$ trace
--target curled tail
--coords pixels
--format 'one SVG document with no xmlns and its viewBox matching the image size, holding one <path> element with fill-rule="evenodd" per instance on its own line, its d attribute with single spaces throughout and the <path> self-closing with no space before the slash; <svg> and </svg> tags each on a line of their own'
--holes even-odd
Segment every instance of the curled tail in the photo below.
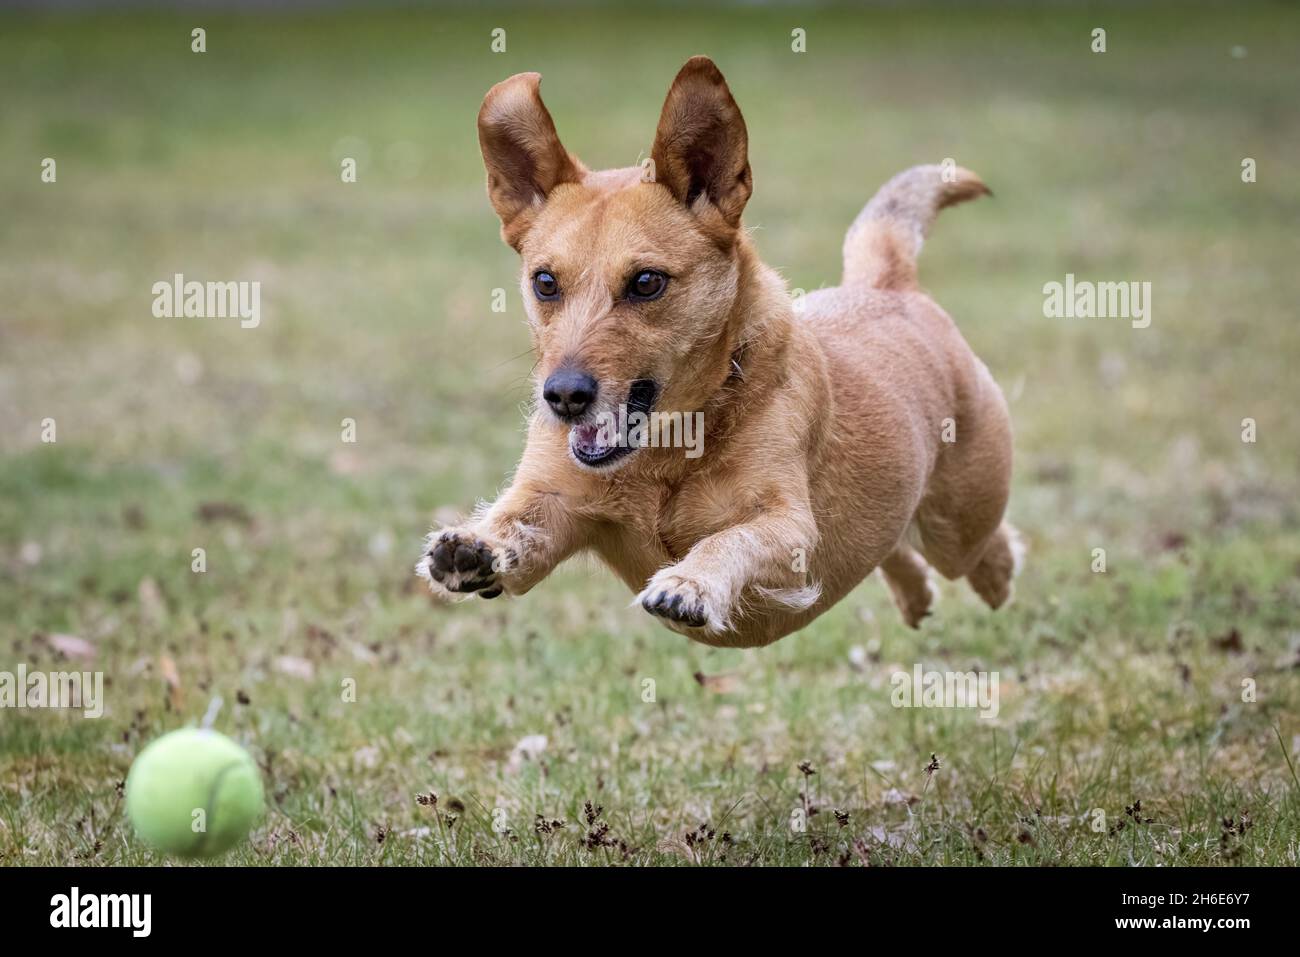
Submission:
<svg viewBox="0 0 1300 957">
<path fill-rule="evenodd" d="M 901 290 L 915 288 L 917 284 L 916 257 L 940 209 L 992 193 L 975 173 L 960 167 L 948 167 L 945 180 L 945 168 L 938 165 L 922 165 L 905 170 L 886 183 L 867 204 L 849 229 L 843 247 L 843 285 L 865 284 L 880 289 Z"/>
</svg>

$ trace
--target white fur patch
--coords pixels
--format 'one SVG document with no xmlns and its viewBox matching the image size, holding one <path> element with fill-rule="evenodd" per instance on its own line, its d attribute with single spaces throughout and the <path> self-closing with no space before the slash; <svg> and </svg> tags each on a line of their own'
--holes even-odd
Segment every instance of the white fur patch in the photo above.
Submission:
<svg viewBox="0 0 1300 957">
<path fill-rule="evenodd" d="M 1003 527 L 1013 559 L 1013 576 L 1018 576 L 1022 569 L 1028 550 L 1028 546 L 1023 537 L 1017 529 L 1009 524 L 1004 523 Z"/>
<path fill-rule="evenodd" d="M 799 588 L 770 588 L 762 586 L 755 586 L 755 591 L 767 599 L 793 611 L 803 611 L 815 605 L 820 598 L 822 590 L 819 582 Z"/>
</svg>

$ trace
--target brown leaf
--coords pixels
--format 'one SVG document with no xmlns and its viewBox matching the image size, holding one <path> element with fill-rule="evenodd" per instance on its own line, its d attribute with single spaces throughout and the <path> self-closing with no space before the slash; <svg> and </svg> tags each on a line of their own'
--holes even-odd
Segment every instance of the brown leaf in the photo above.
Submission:
<svg viewBox="0 0 1300 957">
<path fill-rule="evenodd" d="M 1240 654 L 1244 649 L 1241 632 L 1233 626 L 1228 632 L 1211 640 L 1213 645 L 1218 650 L 1235 654 Z"/>
<path fill-rule="evenodd" d="M 910 806 L 915 804 L 921 799 L 913 793 L 902 791 L 896 788 L 890 788 L 883 795 L 883 800 L 886 805 L 895 805 Z"/>
<path fill-rule="evenodd" d="M 331 472 L 337 475 L 350 476 L 362 473 L 366 467 L 366 460 L 358 454 L 349 450 L 338 450 L 331 454 L 328 461 Z"/>
<path fill-rule="evenodd" d="M 179 672 L 175 662 L 169 655 L 163 654 L 159 658 L 159 669 L 167 685 L 169 700 L 173 711 L 179 712 L 183 704 L 183 694 Z"/>
<path fill-rule="evenodd" d="M 300 657 L 287 655 L 278 657 L 275 661 L 275 668 L 282 673 L 307 680 L 311 680 L 314 676 L 314 665 L 308 660 Z"/>
<path fill-rule="evenodd" d="M 710 676 L 697 671 L 693 676 L 698 684 L 705 689 L 714 693 L 723 694 L 734 692 L 740 684 L 736 675 L 729 673 Z"/>
<path fill-rule="evenodd" d="M 140 582 L 137 589 L 137 594 L 142 614 L 146 621 L 155 625 L 160 624 L 166 619 L 167 611 L 166 604 L 158 584 L 152 577 L 145 577 Z"/>
<path fill-rule="evenodd" d="M 67 634 L 53 633 L 44 636 L 45 642 L 53 649 L 67 658 L 90 660 L 96 656 L 97 650 L 93 644 L 83 638 Z"/>
<path fill-rule="evenodd" d="M 223 520 L 242 525 L 252 525 L 252 518 L 248 511 L 240 504 L 229 502 L 215 501 L 201 503 L 197 510 L 197 516 L 201 522 L 212 523 Z"/>
<path fill-rule="evenodd" d="M 1186 535 L 1181 532 L 1175 531 L 1169 531 L 1164 534 L 1161 539 L 1161 547 L 1167 551 L 1177 551 L 1186 547 L 1188 543 L 1188 539 Z"/>
</svg>

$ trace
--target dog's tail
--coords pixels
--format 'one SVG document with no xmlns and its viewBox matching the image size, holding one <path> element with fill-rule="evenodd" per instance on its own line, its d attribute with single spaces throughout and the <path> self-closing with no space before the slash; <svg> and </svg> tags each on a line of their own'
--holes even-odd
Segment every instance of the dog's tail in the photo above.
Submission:
<svg viewBox="0 0 1300 957">
<path fill-rule="evenodd" d="M 868 285 L 880 289 L 899 290 L 917 287 L 916 258 L 940 209 L 992 193 L 975 173 L 957 166 L 921 165 L 905 170 L 886 183 L 867 204 L 849 229 L 843 245 L 843 285 Z"/>
</svg>

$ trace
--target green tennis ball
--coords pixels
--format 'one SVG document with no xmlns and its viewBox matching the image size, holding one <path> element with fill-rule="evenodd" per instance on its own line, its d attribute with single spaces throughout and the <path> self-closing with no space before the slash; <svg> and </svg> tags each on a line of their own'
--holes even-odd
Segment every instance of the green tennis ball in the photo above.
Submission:
<svg viewBox="0 0 1300 957">
<path fill-rule="evenodd" d="M 263 811 L 264 801 L 259 772 L 251 756 L 231 739 L 215 731 L 189 728 L 171 732 L 149 744 L 135 759 L 125 783 L 127 813 L 138 835 L 160 851 L 183 857 L 211 857 L 222 853 L 242 840 Z"/>
</svg>

